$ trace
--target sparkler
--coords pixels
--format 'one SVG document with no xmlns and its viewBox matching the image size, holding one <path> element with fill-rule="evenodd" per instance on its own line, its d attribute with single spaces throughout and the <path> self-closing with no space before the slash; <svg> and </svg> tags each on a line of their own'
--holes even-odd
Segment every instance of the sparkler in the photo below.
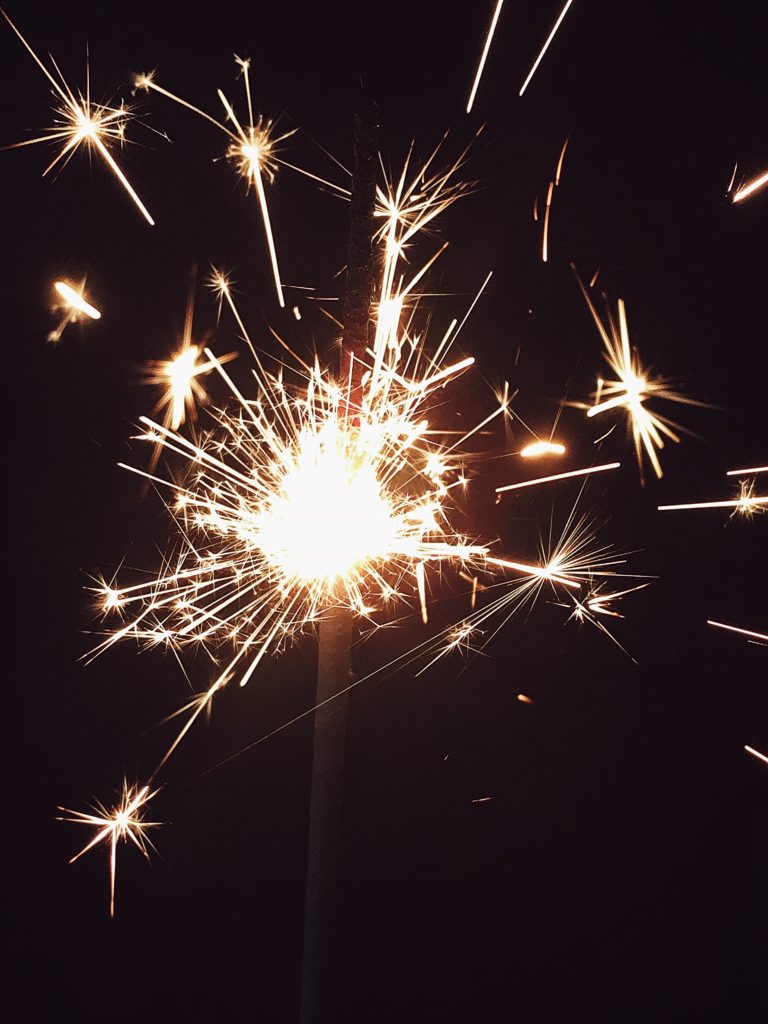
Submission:
<svg viewBox="0 0 768 1024">
<path fill-rule="evenodd" d="M 90 95 L 90 74 L 87 70 L 85 97 L 80 92 L 76 95 L 69 87 L 52 57 L 53 67 L 60 80 L 46 67 L 5 11 L 0 6 L 0 12 L 52 86 L 55 94 L 62 104 L 55 109 L 56 118 L 53 126 L 45 130 L 46 134 L 36 138 L 26 140 L 2 148 L 13 149 L 44 142 L 62 142 L 60 151 L 43 172 L 44 176 L 63 160 L 65 166 L 82 143 L 97 152 L 126 191 L 149 224 L 154 226 L 154 220 L 108 149 L 108 142 L 116 140 L 122 144 L 125 140 L 125 127 L 132 114 L 122 103 L 119 108 L 92 102 Z"/>
<path fill-rule="evenodd" d="M 530 70 L 519 91 L 519 96 L 522 97 L 546 52 L 555 36 L 573 1 L 574 0 L 567 0 L 558 18 Z"/>
<path fill-rule="evenodd" d="M 111 810 L 99 803 L 95 803 L 91 813 L 59 808 L 67 816 L 58 820 L 88 825 L 96 829 L 95 835 L 69 862 L 74 863 L 84 854 L 102 842 L 110 848 L 110 916 L 114 916 L 115 902 L 117 842 L 130 840 L 148 859 L 150 848 L 155 849 L 145 830 L 157 826 L 160 822 L 147 822 L 142 819 L 142 810 L 158 791 L 150 791 L 149 785 L 139 788 L 124 781 L 119 803 Z"/>
<path fill-rule="evenodd" d="M 503 0 L 497 0 L 497 2 L 489 28 L 481 57 L 473 83 L 467 105 L 466 110 L 468 115 L 471 111 L 490 48 L 503 3 Z"/>
<path fill-rule="evenodd" d="M 623 408 L 627 413 L 638 464 L 642 476 L 644 451 L 647 456 L 657 477 L 661 478 L 663 474 L 657 451 L 664 447 L 664 437 L 679 443 L 680 438 L 673 428 L 683 429 L 660 414 L 650 412 L 646 404 L 649 399 L 656 398 L 692 405 L 703 406 L 701 402 L 691 399 L 674 390 L 667 378 L 653 378 L 643 367 L 636 352 L 630 346 L 625 304 L 622 298 L 618 299 L 618 326 L 609 312 L 607 324 L 603 324 L 587 291 L 577 273 L 576 275 L 580 288 L 605 347 L 604 358 L 618 379 L 605 381 L 600 378 L 593 406 L 579 406 L 586 409 L 590 418 L 612 409 Z"/>
</svg>

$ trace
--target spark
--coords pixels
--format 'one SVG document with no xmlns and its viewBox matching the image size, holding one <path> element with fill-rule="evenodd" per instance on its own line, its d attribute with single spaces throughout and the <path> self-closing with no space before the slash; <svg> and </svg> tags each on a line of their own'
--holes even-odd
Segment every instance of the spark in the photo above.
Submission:
<svg viewBox="0 0 768 1024">
<path fill-rule="evenodd" d="M 714 627 L 733 632 L 758 640 L 768 642 L 768 634 L 764 634 L 712 620 L 707 620 L 707 624 Z"/>
<path fill-rule="evenodd" d="M 744 199 L 768 183 L 768 170 L 760 175 L 751 182 L 737 190 L 733 195 L 732 201 L 735 203 Z"/>
<path fill-rule="evenodd" d="M 731 476 L 742 476 L 755 474 L 759 474 L 764 472 L 768 472 L 768 466 L 761 466 L 759 467 L 755 467 L 742 469 L 738 469 L 727 471 L 726 475 Z"/>
<path fill-rule="evenodd" d="M 604 592 L 602 584 L 590 588 L 585 597 L 570 594 L 572 605 L 561 602 L 557 602 L 561 607 L 572 608 L 568 621 L 588 622 L 603 633 L 621 650 L 629 656 L 628 653 L 599 617 L 625 618 L 625 616 L 611 607 L 612 603 L 630 594 L 648 587 L 651 583 L 645 582 L 617 591 Z"/>
<path fill-rule="evenodd" d="M 578 511 L 578 498 L 568 516 L 558 539 L 541 539 L 538 572 L 535 567 L 525 563 L 517 564 L 504 559 L 487 558 L 488 565 L 514 569 L 523 575 L 523 580 L 495 581 L 484 588 L 487 594 L 502 592 L 465 618 L 465 626 L 479 631 L 488 624 L 496 623 L 492 631 L 485 630 L 487 644 L 511 618 L 526 606 L 533 607 L 547 589 L 559 598 L 561 587 L 567 587 L 568 603 L 557 600 L 553 603 L 566 607 L 581 605 L 584 610 L 581 614 L 617 642 L 595 616 L 622 617 L 610 606 L 610 602 L 648 584 L 634 584 L 639 576 L 618 571 L 626 562 L 625 554 L 598 540 L 597 524 L 594 518 Z M 634 585 L 619 592 L 602 593 L 602 588 L 609 580 L 628 576 Z M 429 665 L 444 656 L 451 649 L 447 634 L 434 642 L 436 653 Z"/>
<path fill-rule="evenodd" d="M 497 494 L 516 489 L 522 488 L 569 478 L 585 476 L 594 473 L 608 471 L 619 468 L 621 464 L 617 462 L 597 466 L 585 468 L 552 475 L 544 477 L 503 486 L 495 489 Z"/>
<path fill-rule="evenodd" d="M 139 788 L 124 781 L 119 803 L 114 808 L 107 808 L 98 802 L 93 805 L 91 813 L 62 808 L 58 808 L 67 816 L 58 820 L 87 825 L 95 828 L 96 832 L 89 842 L 70 860 L 72 864 L 88 851 L 103 842 L 109 846 L 110 878 L 110 895 L 109 902 L 110 916 L 114 917 L 115 905 L 115 891 L 118 842 L 129 840 L 148 858 L 150 848 L 154 848 L 145 830 L 161 823 L 143 821 L 142 810 L 159 790 L 151 791 L 149 785 Z"/>
<path fill-rule="evenodd" d="M 73 93 L 53 60 L 53 66 L 60 80 L 48 69 L 4 10 L 0 7 L 0 12 L 52 86 L 62 105 L 55 109 L 56 118 L 53 126 L 44 130 L 44 135 L 5 147 L 11 149 L 44 142 L 62 142 L 61 150 L 44 171 L 44 176 L 63 159 L 65 165 L 82 143 L 97 152 L 128 194 L 149 224 L 154 225 L 154 220 L 110 152 L 107 143 L 116 140 L 122 144 L 125 140 L 125 126 L 131 116 L 130 110 L 123 105 L 116 107 L 91 102 L 90 94 L 90 80 L 88 76 L 85 96 Z"/>
<path fill-rule="evenodd" d="M 747 752 L 751 754 L 757 758 L 768 764 L 768 756 L 762 753 L 748 745 L 745 745 L 744 748 Z"/>
<path fill-rule="evenodd" d="M 518 453 L 522 458 L 536 458 L 547 455 L 563 455 L 566 451 L 565 446 L 558 442 L 544 441 L 537 441 L 529 444 Z"/>
<path fill-rule="evenodd" d="M 264 177 L 273 184 L 278 165 L 286 166 L 347 197 L 350 191 L 287 162 L 278 156 L 278 145 L 295 133 L 295 128 L 276 137 L 274 120 L 254 114 L 250 80 L 250 60 L 234 57 L 243 78 L 247 109 L 247 123 L 238 118 L 233 106 L 221 89 L 216 92 L 224 109 L 226 124 L 158 84 L 152 73 L 138 75 L 135 79 L 136 88 L 153 91 L 196 113 L 223 132 L 230 143 L 225 154 L 236 166 L 239 173 L 246 181 L 248 190 L 255 189 L 261 215 L 278 303 L 282 309 L 285 304 L 275 242 L 264 185 Z"/>
<path fill-rule="evenodd" d="M 599 380 L 594 404 L 585 407 L 590 418 L 615 408 L 623 408 L 627 414 L 639 468 L 642 475 L 644 451 L 657 477 L 661 478 L 663 473 L 657 452 L 663 448 L 665 438 L 679 443 L 680 438 L 673 428 L 682 429 L 666 417 L 650 412 L 646 403 L 652 398 L 699 406 L 705 404 L 684 396 L 673 389 L 669 381 L 660 377 L 654 378 L 641 364 L 637 352 L 630 347 L 626 310 L 623 298 L 618 300 L 618 327 L 609 312 L 607 324 L 603 324 L 587 291 L 577 273 L 579 286 L 604 344 L 604 357 L 617 380 Z"/>
<path fill-rule="evenodd" d="M 551 181 L 549 185 L 546 200 L 544 219 L 543 223 L 542 244 L 542 261 L 546 263 L 548 259 L 548 232 L 550 212 L 551 205 L 554 187 L 554 181 Z"/>
<path fill-rule="evenodd" d="M 74 311 L 78 311 L 83 313 L 90 318 L 97 320 L 101 318 L 101 313 L 96 308 L 86 301 L 83 295 L 64 282 L 60 281 L 56 281 L 53 286 L 57 292 Z"/>
<path fill-rule="evenodd" d="M 574 0 L 567 0 L 557 20 L 544 44 L 519 91 L 519 95 L 521 98 L 545 54 L 559 28 L 573 1 Z"/>
<path fill-rule="evenodd" d="M 658 510 L 685 510 L 723 508 L 730 508 L 734 509 L 733 515 L 740 514 L 748 518 L 764 510 L 760 507 L 768 504 L 768 496 L 754 496 L 754 482 L 742 481 L 740 488 L 740 495 L 737 499 L 729 500 L 688 503 L 662 505 L 658 506 Z"/>
<path fill-rule="evenodd" d="M 518 693 L 515 698 L 520 702 L 526 704 L 531 705 L 535 703 L 534 699 L 527 695 L 522 693 Z"/>
<path fill-rule="evenodd" d="M 468 115 L 471 111 L 490 48 L 503 3 L 503 0 L 497 0 L 497 2 L 489 28 L 480 60 L 471 90 L 466 109 Z"/>
<path fill-rule="evenodd" d="M 78 290 L 63 281 L 54 282 L 53 288 L 62 301 L 57 304 L 56 308 L 65 310 L 64 314 L 59 323 L 48 335 L 48 341 L 58 342 L 68 324 L 78 322 L 81 313 L 90 318 L 96 320 L 101 318 L 101 313 L 84 298 L 85 279 L 81 283 Z"/>
</svg>

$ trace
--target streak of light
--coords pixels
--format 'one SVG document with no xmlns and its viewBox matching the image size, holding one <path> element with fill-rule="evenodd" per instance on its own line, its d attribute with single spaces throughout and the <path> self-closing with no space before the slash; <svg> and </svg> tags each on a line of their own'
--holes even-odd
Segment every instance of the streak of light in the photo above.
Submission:
<svg viewBox="0 0 768 1024">
<path fill-rule="evenodd" d="M 751 754 L 765 763 L 768 764 L 768 756 L 755 749 L 748 745 L 745 745 L 744 748 L 747 752 Z"/>
<path fill-rule="evenodd" d="M 89 74 L 87 78 L 86 95 L 75 95 L 67 84 L 53 59 L 51 63 L 62 81 L 58 81 L 38 56 L 1 6 L 0 11 L 8 24 L 45 76 L 63 105 L 54 109 L 57 116 L 53 126 L 44 130 L 44 135 L 5 147 L 11 149 L 48 141 L 62 143 L 62 149 L 42 174 L 47 173 L 65 157 L 65 165 L 81 144 L 96 150 L 150 225 L 155 223 L 149 212 L 108 149 L 105 140 L 116 140 L 122 144 L 125 139 L 125 126 L 131 115 L 130 110 L 122 105 L 118 108 L 91 102 Z"/>
<path fill-rule="evenodd" d="M 570 136 L 567 136 L 563 144 L 559 157 L 556 169 L 554 183 L 555 187 L 559 186 L 563 163 L 566 150 L 570 140 Z"/>
<path fill-rule="evenodd" d="M 512 490 L 568 478 L 584 476 L 594 473 L 607 471 L 619 468 L 621 464 L 618 461 L 613 463 L 571 471 L 508 485 L 502 487 L 496 488 L 496 493 L 501 493 Z"/>
<path fill-rule="evenodd" d="M 519 96 L 522 97 L 546 52 L 559 28 L 573 1 L 574 0 L 567 0 L 559 16 L 529 72 L 519 91 Z"/>
<path fill-rule="evenodd" d="M 543 225 L 542 240 L 542 261 L 546 263 L 548 260 L 548 234 L 550 211 L 554 187 L 554 180 L 549 185 L 547 195 Z"/>
<path fill-rule="evenodd" d="M 712 620 L 707 620 L 707 624 L 711 626 L 736 633 L 759 640 L 768 641 L 768 634 L 764 634 Z"/>
<path fill-rule="evenodd" d="M 768 472 L 768 466 L 759 466 L 761 467 L 756 467 L 732 470 L 727 472 L 726 475 L 731 476 L 740 476 L 756 474 Z"/>
<path fill-rule="evenodd" d="M 467 115 L 471 112 L 480 81 L 492 41 L 503 3 L 503 0 L 497 0 L 497 3 L 492 18 L 480 60 L 471 90 L 466 109 Z"/>
<path fill-rule="evenodd" d="M 768 504 L 768 496 L 748 496 L 733 500 L 687 503 L 664 505 L 658 506 L 658 510 L 683 510 L 725 508 L 732 508 L 742 512 L 749 512 L 757 506 Z"/>
<path fill-rule="evenodd" d="M 751 182 L 737 190 L 733 195 L 732 201 L 735 203 L 744 199 L 768 183 L 768 171 L 766 171 Z"/>
<path fill-rule="evenodd" d="M 738 166 L 738 161 L 736 161 L 733 170 L 731 178 L 728 186 L 726 190 L 726 195 L 730 194 L 733 187 Z"/>
<path fill-rule="evenodd" d="M 522 458 L 535 458 L 547 455 L 563 455 L 566 451 L 565 446 L 560 443 L 548 441 L 537 441 L 529 444 L 518 453 Z"/>
<path fill-rule="evenodd" d="M 598 279 L 601 268 L 601 266 L 598 266 L 595 271 L 589 283 L 589 287 L 592 288 L 594 287 Z"/>
<path fill-rule="evenodd" d="M 143 821 L 142 809 L 159 791 L 150 791 L 149 786 L 130 786 L 124 781 L 120 801 L 115 807 L 109 809 L 97 802 L 93 806 L 91 812 L 82 812 L 59 807 L 68 817 L 63 817 L 58 820 L 96 827 L 96 833 L 91 839 L 69 862 L 74 863 L 85 853 L 102 842 L 109 845 L 110 881 L 109 913 L 114 918 L 117 850 L 118 842 L 129 840 L 148 858 L 150 848 L 154 848 L 145 830 L 161 823 Z"/>
<path fill-rule="evenodd" d="M 516 697 L 519 702 L 531 705 L 535 703 L 534 699 L 527 695 L 522 693 L 517 693 Z"/>
</svg>

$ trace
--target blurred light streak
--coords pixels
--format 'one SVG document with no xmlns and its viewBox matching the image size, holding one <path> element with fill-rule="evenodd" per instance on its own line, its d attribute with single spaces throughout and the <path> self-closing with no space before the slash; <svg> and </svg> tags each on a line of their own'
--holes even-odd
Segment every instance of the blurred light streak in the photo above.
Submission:
<svg viewBox="0 0 768 1024">
<path fill-rule="evenodd" d="M 571 5 L 574 0 L 567 0 L 557 20 L 519 91 L 519 97 L 522 97 L 533 76 L 551 43 Z"/>
<path fill-rule="evenodd" d="M 613 463 L 571 471 L 503 486 L 495 489 L 497 494 L 512 490 L 568 478 L 583 476 L 594 473 L 607 471 L 619 468 L 621 464 L 618 461 Z"/>
<path fill-rule="evenodd" d="M 466 109 L 467 115 L 471 112 L 480 81 L 492 41 L 503 3 L 503 0 L 497 0 L 497 2 L 487 35 L 486 39 L 469 98 Z"/>
</svg>

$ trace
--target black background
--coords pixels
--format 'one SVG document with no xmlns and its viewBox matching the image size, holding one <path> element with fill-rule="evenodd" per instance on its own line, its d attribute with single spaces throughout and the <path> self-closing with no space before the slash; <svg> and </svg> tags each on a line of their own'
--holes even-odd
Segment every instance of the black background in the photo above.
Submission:
<svg viewBox="0 0 768 1024">
<path fill-rule="evenodd" d="M 353 692 L 348 753 L 344 904 L 347 941 L 339 968 L 339 1021 L 757 1020 L 765 1010 L 768 767 L 744 753 L 743 743 L 768 750 L 766 650 L 705 626 L 708 617 L 765 631 L 765 521 L 731 521 L 721 512 L 656 513 L 656 504 L 729 495 L 728 468 L 766 463 L 765 390 L 766 191 L 734 206 L 725 195 L 735 160 L 746 180 L 768 167 L 762 5 L 575 3 L 523 99 L 516 93 L 557 12 L 557 3 L 506 4 L 472 116 L 463 111 L 492 4 L 247 4 L 15 5 L 9 12 L 39 52 L 52 51 L 70 82 L 82 82 L 88 40 L 94 96 L 129 95 L 132 72 L 158 67 L 158 82 L 216 114 L 216 86 L 240 100 L 231 54 L 250 55 L 259 109 L 303 130 L 285 144 L 286 157 L 321 174 L 339 174 L 309 136 L 349 164 L 351 115 L 360 75 L 379 106 L 384 159 L 397 167 L 413 137 L 422 154 L 451 126 L 446 153 L 454 153 L 485 123 L 467 171 L 480 187 L 443 217 L 439 234 L 451 243 L 435 276 L 435 332 L 463 309 L 489 269 L 495 274 L 463 337 L 480 370 L 457 394 L 468 418 L 488 411 L 503 379 L 520 389 L 515 408 L 541 432 L 548 431 L 563 396 L 585 400 L 601 367 L 600 344 L 567 264 L 573 260 L 587 277 L 601 264 L 600 288 L 627 300 L 632 336 L 650 363 L 720 410 L 679 407 L 671 413 L 701 436 L 664 451 L 665 477 L 642 486 L 621 426 L 601 449 L 624 466 L 588 487 L 583 504 L 600 512 L 608 539 L 633 553 L 631 567 L 660 578 L 630 599 L 616 631 L 637 665 L 592 629 L 563 624 L 564 611 L 547 604 L 512 622 L 471 662 L 447 659 L 417 679 L 411 667 Z M 55 821 L 57 805 L 80 808 L 150 771 L 171 734 L 155 724 L 188 697 L 188 686 L 173 656 L 122 647 L 84 668 L 93 623 L 88 574 L 153 567 L 169 533 L 162 504 L 115 464 L 147 457 L 129 437 L 156 397 L 141 384 L 141 364 L 170 353 L 182 322 L 191 263 L 232 269 L 245 319 L 267 346 L 267 320 L 301 346 L 332 352 L 334 327 L 305 301 L 301 325 L 275 307 L 256 205 L 221 157 L 223 137 L 192 114 L 154 95 L 138 98 L 144 127 L 133 123 L 121 163 L 158 222 L 149 229 L 103 166 L 80 153 L 55 181 L 38 177 L 50 154 L 37 146 L 0 156 L 7 454 L 8 650 L 6 732 L 13 755 L 5 781 L 14 994 L 11 1020 L 293 1020 L 297 1019 L 311 717 L 204 777 L 201 773 L 312 705 L 315 648 L 311 639 L 263 667 L 247 688 L 226 690 L 164 773 L 153 816 L 170 823 L 154 835 L 161 854 L 148 866 L 132 848 L 119 851 L 117 919 L 107 919 L 107 856 L 99 851 L 68 867 L 86 833 Z M 268 192 L 285 282 L 337 290 L 345 257 L 346 207 L 284 169 Z M 578 487 L 522 493 L 494 508 L 492 487 L 518 477 L 514 458 L 478 464 L 469 507 L 474 523 L 509 555 L 533 556 L 538 529 L 567 514 Z M 50 122 L 50 89 L 6 25 L 0 33 L 4 143 Z M 47 344 L 51 281 L 84 276 L 103 320 L 67 329 L 58 347 Z M 381 631 L 355 654 L 361 675 L 425 638 L 414 617 L 399 632 Z M 563 139 L 572 135 L 552 213 L 550 263 L 542 265 L 532 202 L 544 197 Z M 572 468 L 591 461 L 602 426 L 567 408 L 561 422 Z M 212 330 L 217 351 L 233 349 L 236 331 L 201 287 L 195 330 Z M 186 665 L 196 690 L 210 682 L 211 664 L 195 659 Z M 464 605 L 448 601 L 434 611 L 438 622 Z"/>
</svg>

